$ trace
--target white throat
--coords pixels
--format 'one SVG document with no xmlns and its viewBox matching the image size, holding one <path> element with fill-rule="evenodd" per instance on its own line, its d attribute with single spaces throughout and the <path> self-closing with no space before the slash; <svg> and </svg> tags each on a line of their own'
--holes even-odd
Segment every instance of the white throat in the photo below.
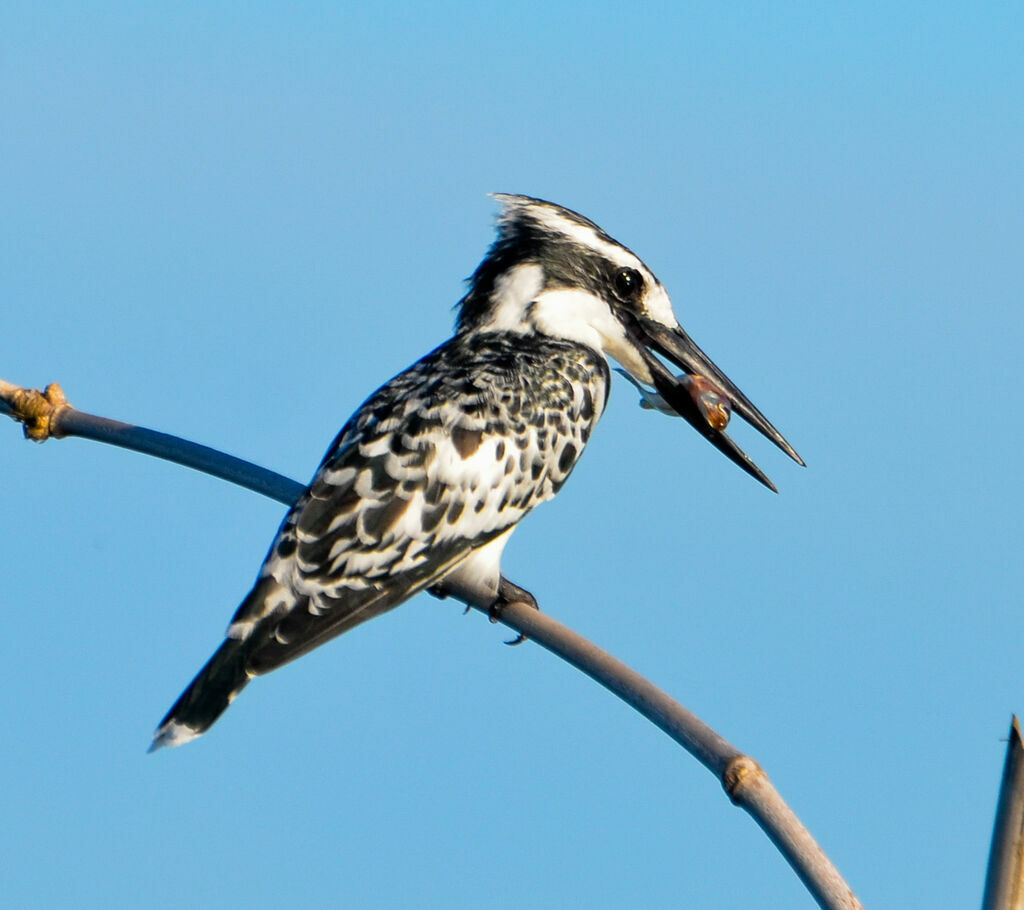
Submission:
<svg viewBox="0 0 1024 910">
<path fill-rule="evenodd" d="M 491 305 L 487 319 L 479 325 L 479 330 L 518 333 L 534 332 L 554 338 L 580 343 L 614 359 L 641 382 L 653 382 L 647 365 L 606 302 L 593 294 L 578 288 L 558 288 L 544 290 L 544 270 L 539 264 L 527 263 L 514 267 L 496 281 L 490 296 Z M 668 310 L 667 296 L 662 292 Z"/>
<path fill-rule="evenodd" d="M 580 289 L 552 289 L 541 293 L 534 302 L 532 310 L 532 322 L 538 332 L 553 337 L 581 343 L 618 361 L 625 369 L 642 382 L 654 382 L 649 370 L 633 343 L 628 339 L 624 327 L 612 313 L 607 303 L 594 295 Z"/>
</svg>

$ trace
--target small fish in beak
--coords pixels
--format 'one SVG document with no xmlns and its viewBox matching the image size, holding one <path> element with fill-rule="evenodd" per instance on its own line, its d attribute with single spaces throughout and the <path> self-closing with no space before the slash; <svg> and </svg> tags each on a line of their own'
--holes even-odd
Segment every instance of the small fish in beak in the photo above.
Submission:
<svg viewBox="0 0 1024 910">
<path fill-rule="evenodd" d="M 725 393 L 703 376 L 682 374 L 677 377 L 678 383 L 688 392 L 709 426 L 716 430 L 721 431 L 727 427 L 732 413 L 732 405 Z M 615 367 L 615 371 L 629 381 L 640 394 L 640 407 L 646 410 L 656 410 L 669 416 L 678 417 L 677 411 L 670 406 L 658 392 L 648 389 L 623 368 Z"/>
<path fill-rule="evenodd" d="M 732 406 L 730 401 L 723 391 L 706 378 L 697 374 L 689 375 L 685 374 L 679 378 L 680 384 L 686 389 L 709 425 L 717 431 L 723 431 L 728 425 L 731 416 Z"/>
</svg>

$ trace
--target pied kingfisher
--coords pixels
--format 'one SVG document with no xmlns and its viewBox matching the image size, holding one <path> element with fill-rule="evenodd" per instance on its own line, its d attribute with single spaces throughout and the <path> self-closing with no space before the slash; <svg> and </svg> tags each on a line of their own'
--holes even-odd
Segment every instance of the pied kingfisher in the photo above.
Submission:
<svg viewBox="0 0 1024 910">
<path fill-rule="evenodd" d="M 610 385 L 609 356 L 663 409 L 682 416 L 723 453 L 774 490 L 769 480 L 722 430 L 732 409 L 802 465 L 794 449 L 680 328 L 665 289 L 641 260 L 591 221 L 563 207 L 527 196 L 499 195 L 498 237 L 471 278 L 459 306 L 455 335 L 376 391 L 348 420 L 328 450 L 310 484 L 285 517 L 252 589 L 236 611 L 223 643 L 159 724 L 151 748 L 184 743 L 206 732 L 253 676 L 265 674 L 426 589 L 492 607 L 492 618 L 513 598 L 535 603 L 529 594 L 501 577 L 500 555 L 517 523 L 538 504 L 552 498 L 568 478 L 605 407 Z M 674 377 L 661 357 L 685 371 Z"/>
</svg>

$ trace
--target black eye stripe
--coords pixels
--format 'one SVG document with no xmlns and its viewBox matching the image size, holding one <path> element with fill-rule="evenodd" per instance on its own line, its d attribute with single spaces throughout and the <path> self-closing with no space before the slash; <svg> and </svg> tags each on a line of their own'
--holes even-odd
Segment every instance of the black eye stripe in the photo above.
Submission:
<svg viewBox="0 0 1024 910">
<path fill-rule="evenodd" d="M 613 280 L 617 295 L 625 302 L 634 302 L 640 298 L 644 289 L 644 279 L 636 269 L 628 268 L 620 268 L 615 273 Z"/>
</svg>

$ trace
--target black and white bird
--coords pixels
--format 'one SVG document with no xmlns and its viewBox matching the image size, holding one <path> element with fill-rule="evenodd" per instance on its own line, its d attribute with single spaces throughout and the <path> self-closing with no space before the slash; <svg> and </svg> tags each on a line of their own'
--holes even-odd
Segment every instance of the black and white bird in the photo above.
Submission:
<svg viewBox="0 0 1024 910">
<path fill-rule="evenodd" d="M 252 677 L 269 672 L 427 589 L 500 609 L 503 602 L 530 596 L 501 576 L 500 556 L 517 523 L 538 504 L 552 498 L 570 475 L 607 403 L 610 357 L 663 408 L 682 416 L 724 454 L 773 490 L 771 482 L 722 430 L 733 410 L 800 464 L 801 460 L 787 441 L 690 339 L 677 322 L 666 290 L 639 258 L 585 217 L 557 205 L 527 196 L 501 195 L 496 240 L 470 280 L 459 306 L 455 335 L 374 392 L 341 429 L 308 487 L 285 517 L 254 585 L 235 613 L 223 643 L 159 724 L 151 748 L 183 744 L 207 731 Z M 665 361 L 684 371 L 676 377 Z"/>
</svg>

